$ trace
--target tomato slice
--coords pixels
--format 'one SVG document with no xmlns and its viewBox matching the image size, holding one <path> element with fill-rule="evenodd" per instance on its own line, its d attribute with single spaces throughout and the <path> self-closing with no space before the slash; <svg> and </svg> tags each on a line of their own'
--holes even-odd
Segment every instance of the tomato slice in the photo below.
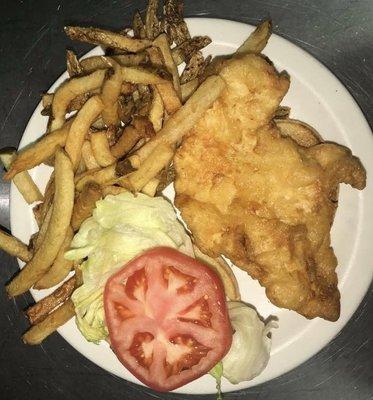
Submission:
<svg viewBox="0 0 373 400">
<path fill-rule="evenodd" d="M 127 264 L 107 281 L 104 294 L 105 316 L 112 348 L 118 358 L 127 369 L 141 381 L 157 391 L 169 391 L 181 386 L 207 373 L 229 350 L 232 339 L 232 330 L 227 311 L 224 291 L 221 281 L 208 266 L 171 248 L 158 247 L 144 253 Z"/>
</svg>

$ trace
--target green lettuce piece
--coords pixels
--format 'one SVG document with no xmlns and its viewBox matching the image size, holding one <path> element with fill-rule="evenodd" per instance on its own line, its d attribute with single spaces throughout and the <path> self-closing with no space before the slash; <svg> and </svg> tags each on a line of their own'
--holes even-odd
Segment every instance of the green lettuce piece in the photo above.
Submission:
<svg viewBox="0 0 373 400">
<path fill-rule="evenodd" d="M 108 333 L 106 328 L 103 301 L 103 292 L 107 279 L 130 260 L 147 249 L 159 246 L 166 246 L 175 248 L 185 253 L 193 256 L 192 244 L 183 227 L 177 219 L 175 212 L 171 204 L 161 197 L 150 197 L 143 194 L 134 195 L 128 192 L 115 196 L 109 195 L 105 199 L 98 201 L 92 217 L 84 221 L 71 244 L 71 249 L 65 253 L 65 258 L 72 260 L 79 260 L 87 258 L 81 265 L 83 280 L 83 285 L 75 290 L 71 298 L 75 306 L 77 326 L 88 341 L 97 343 L 107 337 Z"/>
</svg>

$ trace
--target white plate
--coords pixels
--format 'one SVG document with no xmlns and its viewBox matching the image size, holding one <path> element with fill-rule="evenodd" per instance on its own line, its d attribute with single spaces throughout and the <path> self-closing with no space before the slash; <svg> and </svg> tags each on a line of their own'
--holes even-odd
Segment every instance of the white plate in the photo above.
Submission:
<svg viewBox="0 0 373 400">
<path fill-rule="evenodd" d="M 331 72 L 307 53 L 281 37 L 272 35 L 264 53 L 273 61 L 278 70 L 286 69 L 291 77 L 291 88 L 282 103 L 291 107 L 292 118 L 298 118 L 314 126 L 325 139 L 335 141 L 351 148 L 354 154 L 359 156 L 369 173 L 367 188 L 361 192 L 342 185 L 340 192 L 340 202 L 332 232 L 332 243 L 339 260 L 338 272 L 342 303 L 341 316 L 337 322 L 332 323 L 319 319 L 307 320 L 294 312 L 276 308 L 268 301 L 261 287 L 241 270 L 234 268 L 244 301 L 254 305 L 262 316 L 278 315 L 280 328 L 273 333 L 273 343 L 270 362 L 262 374 L 254 380 L 236 385 L 223 381 L 223 391 L 230 391 L 249 387 L 272 379 L 296 367 L 322 349 L 342 328 L 350 318 L 360 303 L 371 281 L 372 273 L 369 251 L 373 234 L 373 206 L 373 189 L 372 134 L 364 117 L 356 103 L 344 87 Z M 186 20 L 193 35 L 209 35 L 213 40 L 204 53 L 214 55 L 231 53 L 238 47 L 254 28 L 241 23 L 216 19 L 192 18 Z M 112 373 L 132 382 L 139 383 L 119 362 L 105 342 L 98 346 L 87 342 L 80 334 L 75 325 L 74 321 L 70 321 L 58 331 L 75 349 L 99 366 Z M 26 242 L 36 229 L 36 225 L 33 219 L 31 207 L 27 206 L 13 186 L 11 192 L 11 226 L 13 234 Z M 41 104 L 39 104 L 29 122 L 20 143 L 22 147 L 35 140 L 46 130 L 46 118 L 40 115 Z M 207 375 L 177 390 L 177 392 L 194 394 L 215 393 L 215 381 Z M 40 187 L 44 189 L 50 169 L 44 166 L 32 170 L 32 176 Z M 54 90 L 67 76 L 65 72 L 50 89 Z M 44 296 L 45 292 L 32 291 L 33 296 L 37 301 Z M 86 55 L 100 54 L 100 50 L 96 48 Z"/>
</svg>

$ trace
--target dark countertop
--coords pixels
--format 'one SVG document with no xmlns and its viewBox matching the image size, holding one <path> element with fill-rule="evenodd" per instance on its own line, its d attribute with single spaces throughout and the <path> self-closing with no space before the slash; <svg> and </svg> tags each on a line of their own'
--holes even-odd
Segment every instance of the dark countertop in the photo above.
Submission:
<svg viewBox="0 0 373 400">
<path fill-rule="evenodd" d="M 17 146 L 27 122 L 40 99 L 40 93 L 48 88 L 64 70 L 65 55 L 64 48 L 73 46 L 63 35 L 62 27 L 68 23 L 78 23 L 118 29 L 129 24 L 135 9 L 144 10 L 145 1 L 120 1 L 84 0 L 76 1 L 38 0 L 11 1 L 2 0 L 0 7 L 1 22 L 0 29 L 0 91 L 1 95 L 0 124 L 0 147 Z M 266 17 L 273 17 L 274 32 L 303 48 L 325 64 L 344 84 L 358 102 L 371 126 L 373 122 L 372 98 L 373 94 L 373 0 L 331 0 L 327 1 L 307 0 L 207 0 L 185 0 L 185 15 L 224 18 L 254 24 Z M 0 322 L 0 367 L 1 399 L 54 399 L 149 399 L 153 398 L 184 399 L 189 396 L 170 394 L 161 395 L 110 375 L 80 355 L 57 334 L 47 339 L 42 346 L 29 347 L 22 344 L 20 337 L 28 325 L 22 311 L 31 300 L 31 295 L 22 296 L 15 301 L 6 299 L 5 290 L 0 290 L 1 317 Z M 373 342 L 371 336 L 373 324 L 373 298 L 371 289 L 351 320 L 338 336 L 323 350 L 303 365 L 279 378 L 248 390 L 224 395 L 224 399 L 279 400 L 373 400 Z M 0 181 L 0 224 L 9 229 L 9 185 Z M 1 282 L 5 283 L 18 268 L 16 260 L 0 252 Z M 90 47 L 74 43 L 73 47 L 81 56 Z M 190 396 L 197 399 L 204 396 Z M 212 399 L 216 396 L 205 396 Z"/>
</svg>

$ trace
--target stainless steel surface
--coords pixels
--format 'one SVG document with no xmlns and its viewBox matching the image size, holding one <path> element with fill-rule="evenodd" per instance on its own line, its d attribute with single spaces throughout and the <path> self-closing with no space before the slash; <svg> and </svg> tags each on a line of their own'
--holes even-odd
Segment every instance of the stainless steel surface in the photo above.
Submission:
<svg viewBox="0 0 373 400">
<path fill-rule="evenodd" d="M 71 46 L 82 55 L 89 47 L 68 41 L 61 30 L 66 23 L 92 24 L 104 27 L 119 28 L 129 23 L 135 9 L 144 9 L 145 1 L 52 1 L 2 1 L 0 6 L 1 23 L 0 28 L 0 147 L 17 146 L 27 122 L 40 99 L 40 93 L 47 89 L 64 70 L 64 49 Z M 355 98 L 372 126 L 373 120 L 373 0 L 348 1 L 344 0 L 319 1 L 315 0 L 269 0 L 257 1 L 215 0 L 205 1 L 185 0 L 185 16 L 219 17 L 254 24 L 266 17 L 272 17 L 275 32 L 308 51 L 327 66 L 344 84 Z M 21 343 L 20 337 L 27 327 L 27 322 L 21 311 L 32 301 L 29 295 L 22 296 L 15 301 L 7 299 L 5 291 L 0 290 L 1 315 L 0 322 L 0 378 L 2 399 L 91 399 L 95 398 L 126 399 L 148 399 L 152 398 L 185 399 L 189 396 L 170 394 L 161 395 L 110 375 L 84 358 L 56 334 L 46 340 L 42 346 L 29 347 Z M 224 395 L 224 399 L 281 400 L 373 400 L 373 345 L 371 336 L 373 323 L 373 298 L 371 289 L 350 322 L 334 340 L 316 356 L 298 368 L 279 378 L 248 390 Z M 0 180 L 0 225 L 9 229 L 9 185 Z M 1 282 L 5 283 L 17 270 L 17 262 L 1 251 Z"/>
</svg>

